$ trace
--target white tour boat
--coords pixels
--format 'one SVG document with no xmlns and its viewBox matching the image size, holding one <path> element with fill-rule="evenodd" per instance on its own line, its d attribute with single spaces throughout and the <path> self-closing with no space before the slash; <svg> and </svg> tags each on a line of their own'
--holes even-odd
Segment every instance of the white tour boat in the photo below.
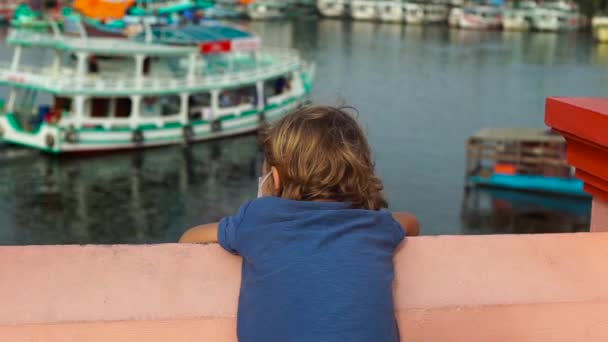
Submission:
<svg viewBox="0 0 608 342">
<path fill-rule="evenodd" d="M 502 21 L 502 26 L 504 30 L 509 31 L 526 31 L 532 28 L 533 19 L 536 12 L 537 7 L 536 2 L 532 1 L 525 1 L 521 2 L 517 8 L 510 8 L 505 10 Z"/>
<path fill-rule="evenodd" d="M 464 9 L 462 14 L 459 19 L 458 27 L 468 29 L 499 29 L 502 23 L 502 12 L 500 8 L 488 6 L 472 6 Z"/>
<path fill-rule="evenodd" d="M 283 0 L 258 0 L 251 3 L 247 6 L 247 14 L 250 19 L 257 20 L 279 19 L 285 17 L 287 10 L 287 3 Z"/>
<path fill-rule="evenodd" d="M 424 13 L 424 17 L 423 19 L 424 23 L 430 24 L 434 24 L 443 23 L 448 19 L 449 11 L 448 7 L 446 5 L 434 3 L 428 3 L 422 5 Z"/>
<path fill-rule="evenodd" d="M 460 21 L 461 16 L 462 18 L 463 12 L 463 8 L 461 7 L 452 7 L 450 10 L 448 18 L 448 23 L 449 27 L 453 27 L 455 28 L 459 27 Z"/>
<path fill-rule="evenodd" d="M 561 1 L 552 2 L 546 3 L 535 10 L 535 13 L 533 19 L 533 29 L 540 31 L 547 31 L 551 32 L 575 30 L 581 26 L 581 16 L 577 5 L 568 3 Z"/>
<path fill-rule="evenodd" d="M 227 29 L 207 27 L 210 32 L 200 32 L 201 26 L 191 26 L 153 30 L 146 27 L 145 39 L 133 40 L 64 35 L 53 22 L 54 33 L 12 30 L 6 42 L 14 47 L 12 62 L 0 66 L 0 85 L 7 86 L 10 91 L 5 106 L 0 112 L 0 136 L 4 141 L 56 154 L 122 150 L 176 144 L 185 144 L 255 131 L 265 122 L 277 119 L 300 104 L 311 88 L 314 67 L 302 61 L 296 52 L 289 50 L 263 50 L 258 37 L 227 34 Z M 47 65 L 22 65 L 22 57 L 31 47 L 51 50 L 54 57 Z M 35 109 L 36 98 L 39 93 L 50 95 L 50 102 Z M 201 39 L 211 35 L 215 40 Z"/>
<path fill-rule="evenodd" d="M 592 29 L 595 40 L 600 43 L 608 43 L 608 16 L 595 16 L 592 20 Z"/>
<path fill-rule="evenodd" d="M 342 17 L 348 14 L 347 10 L 350 4 L 350 0 L 317 0 L 317 9 L 323 16 L 328 17 L 334 17 L 332 18 Z"/>
<path fill-rule="evenodd" d="M 373 20 L 377 19 L 377 1 L 369 0 L 353 0 L 351 4 L 351 17 L 356 20 Z"/>
<path fill-rule="evenodd" d="M 388 0 L 386 1 L 378 1 L 377 5 L 378 17 L 381 21 L 386 22 L 400 23 L 404 21 L 404 7 L 403 1 L 399 0 Z"/>
<path fill-rule="evenodd" d="M 407 24 L 419 24 L 423 23 L 424 19 L 424 11 L 422 5 L 415 3 L 410 2 L 406 2 L 403 6 L 404 10 L 404 19 Z"/>
</svg>

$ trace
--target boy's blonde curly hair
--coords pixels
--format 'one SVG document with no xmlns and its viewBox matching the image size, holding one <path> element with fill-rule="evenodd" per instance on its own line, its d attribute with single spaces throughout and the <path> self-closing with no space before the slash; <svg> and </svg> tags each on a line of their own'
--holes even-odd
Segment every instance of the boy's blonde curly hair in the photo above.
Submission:
<svg viewBox="0 0 608 342">
<path fill-rule="evenodd" d="M 261 135 L 261 139 L 265 160 L 269 167 L 274 166 L 278 171 L 283 184 L 279 193 L 274 195 L 289 199 L 310 201 L 315 200 L 350 202 L 353 208 L 373 210 L 379 210 L 388 206 L 382 192 L 383 186 L 382 182 L 374 173 L 375 165 L 371 157 L 371 151 L 365 135 L 355 118 L 346 111 L 350 108 L 339 108 L 324 106 L 308 106 L 294 111 L 265 129 Z"/>
</svg>

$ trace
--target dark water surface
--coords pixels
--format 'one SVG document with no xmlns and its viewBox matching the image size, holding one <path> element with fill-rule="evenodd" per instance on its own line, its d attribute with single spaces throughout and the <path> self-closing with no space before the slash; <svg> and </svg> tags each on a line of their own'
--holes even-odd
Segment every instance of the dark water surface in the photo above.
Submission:
<svg viewBox="0 0 608 342">
<path fill-rule="evenodd" d="M 369 135 L 379 172 L 385 183 L 392 209 L 412 211 L 420 217 L 424 234 L 477 234 L 579 231 L 589 228 L 590 201 L 490 190 L 473 191 L 466 196 L 464 191 L 465 139 L 482 127 L 522 126 L 543 126 L 544 100 L 546 96 L 604 96 L 608 87 L 608 48 L 594 45 L 589 33 L 547 34 L 460 31 L 437 27 L 413 27 L 385 24 L 304 20 L 293 22 L 262 22 L 247 24 L 262 36 L 267 45 L 298 48 L 304 57 L 317 63 L 317 79 L 312 98 L 319 103 L 355 105 Z M 0 148 L 0 244 L 120 243 L 174 242 L 187 227 L 215 220 L 232 213 L 246 200 L 255 196 L 261 159 L 254 135 L 196 145 L 189 148 L 178 147 L 77 159 L 46 156 L 31 151 Z M 0 57 L 6 60 L 11 55 L 8 47 L 0 45 Z M 41 56 L 25 56 L 33 61 Z"/>
</svg>

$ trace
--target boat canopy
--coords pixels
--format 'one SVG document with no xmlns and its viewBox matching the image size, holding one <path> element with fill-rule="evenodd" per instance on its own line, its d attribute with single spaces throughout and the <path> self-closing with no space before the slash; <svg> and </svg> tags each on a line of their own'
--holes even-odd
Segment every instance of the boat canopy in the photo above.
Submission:
<svg viewBox="0 0 608 342">
<path fill-rule="evenodd" d="M 563 142 L 564 140 L 562 136 L 553 133 L 547 129 L 537 128 L 485 128 L 469 138 L 473 140 L 490 141 L 511 141 L 515 142 L 519 141 L 542 142 Z"/>
<path fill-rule="evenodd" d="M 209 24 L 195 25 L 191 25 L 179 27 L 172 27 L 160 26 L 151 28 L 152 41 L 157 43 L 175 45 L 198 46 L 201 53 L 206 54 L 212 54 L 248 51 L 253 51 L 261 48 L 261 40 L 251 33 L 237 27 L 214 23 Z M 138 36 L 138 40 L 144 40 L 147 33 L 143 33 Z"/>
<path fill-rule="evenodd" d="M 124 17 L 126 10 L 135 4 L 135 0 L 75 0 L 73 4 L 74 8 L 89 18 L 100 19 L 116 19 Z"/>
</svg>

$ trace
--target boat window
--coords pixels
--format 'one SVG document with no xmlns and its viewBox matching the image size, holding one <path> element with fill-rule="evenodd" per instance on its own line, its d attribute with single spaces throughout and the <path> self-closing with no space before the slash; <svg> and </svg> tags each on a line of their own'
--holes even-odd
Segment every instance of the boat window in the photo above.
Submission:
<svg viewBox="0 0 608 342">
<path fill-rule="evenodd" d="M 115 101 L 115 111 L 114 113 L 116 118 L 125 118 L 129 117 L 131 112 L 132 106 L 130 98 L 124 97 L 120 98 L 116 98 Z"/>
<path fill-rule="evenodd" d="M 268 80 L 264 82 L 264 93 L 266 97 L 270 97 L 279 95 L 283 94 L 287 92 L 291 89 L 291 81 L 292 81 L 290 76 L 284 75 L 286 76 L 282 76 Z"/>
<path fill-rule="evenodd" d="M 222 91 L 219 96 L 219 107 L 222 108 L 237 106 L 247 104 L 257 105 L 257 90 L 255 85 L 245 87 L 227 90 Z"/>
<path fill-rule="evenodd" d="M 89 100 L 90 106 L 90 117 L 95 118 L 105 118 L 110 116 L 110 98 L 93 98 Z"/>
<path fill-rule="evenodd" d="M 169 95 L 167 96 L 146 96 L 142 98 L 141 107 L 141 115 L 144 117 L 149 117 L 166 116 L 177 115 L 180 113 L 181 101 L 179 96 L 175 95 Z"/>
<path fill-rule="evenodd" d="M 67 97 L 60 97 L 58 96 L 54 98 L 53 111 L 55 111 L 61 113 L 70 112 L 72 108 L 72 99 Z"/>
<path fill-rule="evenodd" d="M 181 101 L 180 97 L 176 95 L 172 95 L 168 96 L 165 96 L 161 97 L 161 115 L 164 116 L 177 115 L 180 113 Z"/>
<path fill-rule="evenodd" d="M 107 118 L 111 117 L 124 118 L 129 117 L 131 112 L 131 99 L 124 97 L 120 98 L 92 98 L 86 100 L 85 107 L 89 107 L 89 117 L 94 118 Z M 71 99 L 66 99 L 69 103 L 71 107 Z"/>
<path fill-rule="evenodd" d="M 189 98 L 188 109 L 189 107 L 189 114 L 190 120 L 198 120 L 203 119 L 207 120 L 210 119 L 211 96 L 210 93 L 199 93 L 197 94 L 192 94 Z"/>
</svg>

